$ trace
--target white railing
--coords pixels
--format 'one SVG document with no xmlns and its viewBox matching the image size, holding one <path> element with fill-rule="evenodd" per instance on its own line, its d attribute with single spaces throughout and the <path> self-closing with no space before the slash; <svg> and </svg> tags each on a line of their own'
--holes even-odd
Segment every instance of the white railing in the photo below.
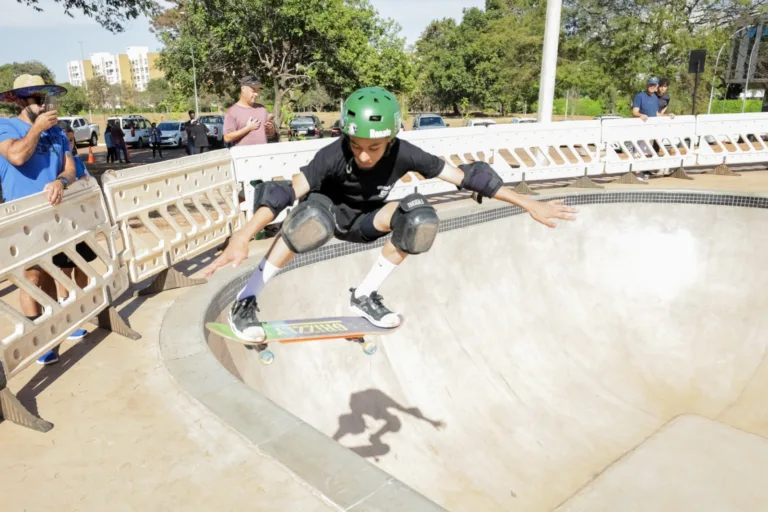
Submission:
<svg viewBox="0 0 768 512">
<path fill-rule="evenodd" d="M 602 122 L 602 130 L 601 141 L 606 154 L 603 159 L 604 173 L 609 174 L 631 171 L 646 171 L 666 168 L 697 165 L 697 156 L 694 150 L 696 135 L 696 118 L 692 116 L 678 116 L 673 119 L 666 117 L 651 118 L 646 121 L 634 119 L 606 120 Z"/>
<path fill-rule="evenodd" d="M 699 139 L 698 165 L 703 165 L 763 162 L 768 160 L 768 146 L 766 142 L 768 135 L 768 114 L 762 113 L 747 114 L 701 115 L 697 118 L 696 133 Z"/>
</svg>

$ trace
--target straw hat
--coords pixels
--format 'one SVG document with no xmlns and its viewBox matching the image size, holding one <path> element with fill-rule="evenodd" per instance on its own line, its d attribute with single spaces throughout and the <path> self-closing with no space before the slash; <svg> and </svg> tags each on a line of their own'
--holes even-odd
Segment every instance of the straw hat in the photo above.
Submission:
<svg viewBox="0 0 768 512">
<path fill-rule="evenodd" d="M 23 74 L 15 79 L 12 89 L 4 92 L 0 93 L 0 101 L 7 102 L 15 102 L 19 99 L 24 98 L 40 96 L 60 96 L 66 94 L 67 90 L 63 87 L 56 85 L 49 85 L 45 84 L 41 76 L 35 75 Z"/>
</svg>

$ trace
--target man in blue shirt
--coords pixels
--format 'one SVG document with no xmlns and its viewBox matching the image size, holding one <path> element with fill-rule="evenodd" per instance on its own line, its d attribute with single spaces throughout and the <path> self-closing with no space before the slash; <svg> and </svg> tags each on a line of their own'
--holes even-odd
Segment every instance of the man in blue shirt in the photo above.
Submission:
<svg viewBox="0 0 768 512">
<path fill-rule="evenodd" d="M 659 98 L 656 93 L 659 85 L 659 79 L 656 77 L 650 77 L 647 82 L 647 87 L 645 91 L 639 93 L 635 96 L 632 104 L 633 110 L 633 117 L 640 118 L 645 122 L 650 117 L 657 117 L 659 114 Z"/>
<path fill-rule="evenodd" d="M 0 94 L 0 101 L 16 104 L 21 110 L 20 116 L 10 119 L 0 119 L 0 184 L 4 201 L 8 202 L 38 193 L 44 192 L 50 204 L 56 205 L 61 202 L 65 188 L 76 179 L 75 165 L 66 135 L 57 125 L 57 112 L 50 107 L 51 100 L 67 92 L 63 87 L 45 84 L 40 76 L 23 75 L 15 79 L 13 89 Z M 34 285 L 39 287 L 51 297 L 56 297 L 55 283 L 51 277 L 37 266 L 25 271 L 25 278 Z M 20 289 L 21 312 L 30 319 L 35 319 L 42 314 L 41 306 L 29 295 Z M 58 360 L 57 354 L 44 356 L 42 363 L 47 364 Z"/>
</svg>

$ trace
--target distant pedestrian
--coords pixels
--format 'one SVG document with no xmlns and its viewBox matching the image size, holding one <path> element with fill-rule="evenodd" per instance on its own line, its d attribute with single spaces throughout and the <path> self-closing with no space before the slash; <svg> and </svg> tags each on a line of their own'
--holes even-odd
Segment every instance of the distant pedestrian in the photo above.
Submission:
<svg viewBox="0 0 768 512">
<path fill-rule="evenodd" d="M 226 112 L 224 123 L 224 142 L 236 146 L 243 146 L 267 143 L 267 138 L 275 135 L 276 131 L 273 121 L 273 116 L 269 114 L 265 106 L 256 102 L 262 87 L 261 82 L 253 75 L 243 77 L 240 81 L 241 94 L 238 102 L 231 106 Z"/>
<path fill-rule="evenodd" d="M 130 163 L 127 152 L 127 147 L 124 138 L 125 134 L 120 126 L 119 120 L 112 125 L 111 131 L 112 138 L 115 148 L 115 153 L 117 157 L 119 162 L 122 163 L 123 161 L 121 158 L 120 154 L 121 150 L 125 158 L 125 163 Z"/>
<path fill-rule="evenodd" d="M 161 159 L 163 158 L 162 152 L 161 141 L 161 132 L 157 127 L 156 123 L 152 123 L 151 126 L 150 141 L 152 148 L 152 157 L 154 160 L 156 151 L 158 152 Z"/>
<path fill-rule="evenodd" d="M 112 121 L 108 121 L 104 136 L 106 146 L 107 150 L 106 162 L 111 163 L 115 162 L 115 148 L 112 137 L 111 129 L 113 124 Z"/>
<path fill-rule="evenodd" d="M 207 126 L 198 119 L 192 121 L 189 127 L 188 144 L 191 139 L 192 143 L 190 147 L 190 154 L 198 154 L 206 152 L 209 148 L 210 143 L 208 137 L 210 131 Z"/>
</svg>

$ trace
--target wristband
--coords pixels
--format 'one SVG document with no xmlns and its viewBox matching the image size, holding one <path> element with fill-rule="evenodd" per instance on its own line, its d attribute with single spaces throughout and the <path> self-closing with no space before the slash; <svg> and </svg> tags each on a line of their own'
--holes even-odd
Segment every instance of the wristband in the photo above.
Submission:
<svg viewBox="0 0 768 512">
<path fill-rule="evenodd" d="M 69 182 L 68 182 L 67 178 L 61 176 L 57 178 L 57 179 L 63 183 L 64 189 L 67 189 L 68 185 Z"/>
</svg>

